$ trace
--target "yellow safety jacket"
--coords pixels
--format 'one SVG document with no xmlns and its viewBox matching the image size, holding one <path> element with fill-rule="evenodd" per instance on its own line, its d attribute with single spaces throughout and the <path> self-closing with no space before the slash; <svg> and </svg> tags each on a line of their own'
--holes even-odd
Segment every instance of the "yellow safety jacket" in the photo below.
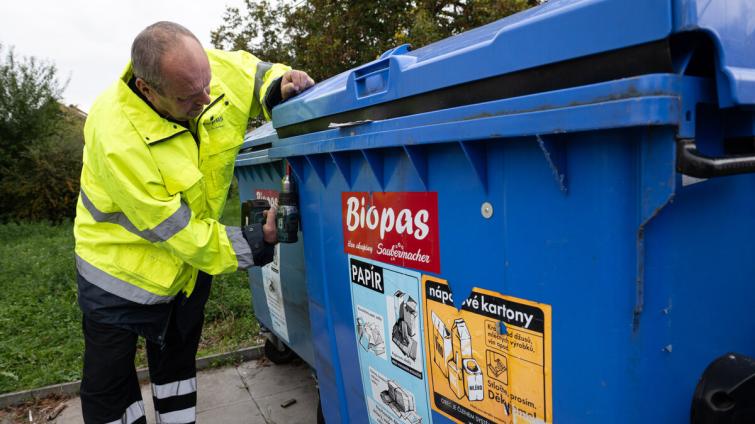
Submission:
<svg viewBox="0 0 755 424">
<path fill-rule="evenodd" d="M 217 221 L 222 213 L 233 174 L 234 163 L 250 118 L 262 112 L 267 120 L 271 118 L 264 102 L 269 89 L 289 68 L 283 65 L 262 62 L 249 53 L 207 50 L 212 72 L 211 102 L 187 128 L 161 117 L 127 85 L 134 74 L 130 64 L 119 80 L 105 91 L 94 103 L 86 120 L 81 188 L 74 227 L 76 262 L 79 273 L 89 282 L 110 293 L 140 304 L 167 303 L 182 290 L 188 295 L 192 293 L 199 269 L 212 275 L 248 268 L 253 265 L 251 250 L 238 227 L 224 226 Z"/>
</svg>

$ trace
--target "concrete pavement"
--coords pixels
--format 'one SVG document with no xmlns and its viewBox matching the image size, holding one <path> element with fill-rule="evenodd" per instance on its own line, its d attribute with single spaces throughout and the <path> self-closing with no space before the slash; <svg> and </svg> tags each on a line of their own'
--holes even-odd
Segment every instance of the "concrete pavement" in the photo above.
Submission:
<svg viewBox="0 0 755 424">
<path fill-rule="evenodd" d="M 264 359 L 246 362 L 240 365 L 201 371 L 197 375 L 198 392 L 197 407 L 197 423 L 239 424 L 299 424 L 316 423 L 317 411 L 317 392 L 314 379 L 308 366 L 299 360 L 287 365 L 276 365 Z M 54 422 L 60 424 L 82 424 L 81 408 L 79 398 L 73 398 L 67 402 L 67 406 Z M 155 423 L 154 412 L 149 384 L 142 384 L 142 391 L 148 423 Z M 285 407 L 280 406 L 292 400 L 297 402 Z"/>
</svg>

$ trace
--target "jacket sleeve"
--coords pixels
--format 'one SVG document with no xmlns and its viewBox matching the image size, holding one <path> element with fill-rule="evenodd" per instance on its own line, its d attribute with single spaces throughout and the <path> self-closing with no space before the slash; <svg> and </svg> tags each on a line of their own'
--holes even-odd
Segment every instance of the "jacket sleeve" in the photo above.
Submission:
<svg viewBox="0 0 755 424">
<path fill-rule="evenodd" d="M 248 104 L 250 117 L 255 117 L 262 114 L 266 120 L 271 120 L 271 111 L 269 107 L 278 104 L 281 95 L 272 91 L 276 88 L 280 90 L 279 79 L 292 68 L 283 64 L 266 62 L 259 59 L 250 53 L 243 51 L 226 52 L 221 50 L 207 50 L 208 54 L 213 56 L 214 60 L 220 60 L 232 66 L 223 67 L 228 70 L 233 70 L 234 74 L 220 76 L 225 81 L 236 81 L 240 83 L 236 87 L 243 95 L 244 103 Z"/>
<path fill-rule="evenodd" d="M 158 169 L 146 146 L 132 146 L 128 148 L 107 152 L 100 156 L 101 160 L 99 176 L 102 180 L 101 187 L 105 187 L 109 196 L 126 217 L 119 223 L 133 233 L 156 245 L 169 250 L 185 262 L 211 275 L 245 269 L 253 265 L 252 252 L 239 227 L 225 226 L 213 219 L 196 217 L 180 194 L 170 194 L 164 185 Z M 201 191 L 202 179 L 198 180 L 183 192 L 188 196 Z"/>
</svg>

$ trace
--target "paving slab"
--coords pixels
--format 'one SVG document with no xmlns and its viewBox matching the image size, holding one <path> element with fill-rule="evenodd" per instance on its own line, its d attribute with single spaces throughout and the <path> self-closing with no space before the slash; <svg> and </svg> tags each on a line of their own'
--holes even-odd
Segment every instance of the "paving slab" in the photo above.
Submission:
<svg viewBox="0 0 755 424">
<path fill-rule="evenodd" d="M 282 365 L 277 365 L 273 364 L 268 361 L 250 361 L 239 366 L 239 372 L 253 398 L 258 399 L 269 395 L 278 393 L 302 386 L 314 386 L 311 370 L 304 362 L 297 360 L 290 364 Z"/>
<path fill-rule="evenodd" d="M 198 373 L 197 423 L 237 424 L 299 424 L 316 423 L 317 392 L 311 371 L 307 365 L 300 361 L 285 365 L 275 365 L 264 359 L 241 363 L 240 365 L 202 371 Z M 83 422 L 81 410 L 80 399 L 76 397 L 66 401 L 66 407 L 54 422 L 58 424 L 79 424 Z M 141 388 L 148 424 L 155 424 L 155 419 L 150 384 L 145 382 Z M 294 398 L 297 402 L 285 408 L 280 404 Z"/>
<path fill-rule="evenodd" d="M 251 397 L 236 367 L 227 367 L 205 371 L 198 373 L 197 382 L 198 395 L 197 402 L 197 413 L 219 407 L 244 401 L 251 401 Z"/>
<path fill-rule="evenodd" d="M 255 400 L 259 408 L 267 423 L 273 424 L 312 423 L 316 423 L 317 411 L 317 393 L 314 387 L 310 385 L 305 385 L 260 398 Z M 297 401 L 287 407 L 281 406 L 293 400 Z"/>
<path fill-rule="evenodd" d="M 204 423 L 209 424 L 213 423 L 232 424 L 270 424 L 263 416 L 260 412 L 256 404 L 250 399 L 248 400 L 234 403 L 198 412 L 197 417 L 197 423 Z"/>
</svg>

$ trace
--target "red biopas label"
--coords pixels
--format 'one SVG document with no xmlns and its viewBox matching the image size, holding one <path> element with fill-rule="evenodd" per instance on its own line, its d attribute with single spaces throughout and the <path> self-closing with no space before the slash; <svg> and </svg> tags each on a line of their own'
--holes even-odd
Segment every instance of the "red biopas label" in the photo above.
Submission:
<svg viewBox="0 0 755 424">
<path fill-rule="evenodd" d="M 345 252 L 399 266 L 440 273 L 437 192 L 343 192 L 342 197 L 342 219 Z"/>
<path fill-rule="evenodd" d="M 262 199 L 267 200 L 269 204 L 273 207 L 278 207 L 278 199 L 279 195 L 278 191 L 270 190 L 259 189 L 255 191 L 255 199 Z"/>
</svg>

